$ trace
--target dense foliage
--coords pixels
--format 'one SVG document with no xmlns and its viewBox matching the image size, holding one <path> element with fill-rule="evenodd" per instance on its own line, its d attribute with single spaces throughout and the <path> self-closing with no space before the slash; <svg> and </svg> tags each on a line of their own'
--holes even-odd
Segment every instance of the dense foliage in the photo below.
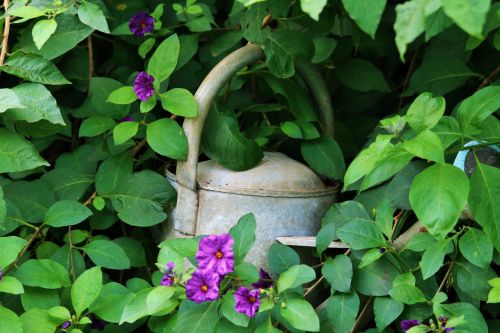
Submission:
<svg viewBox="0 0 500 333">
<path fill-rule="evenodd" d="M 176 2 L 153 0 L 4 0 L 0 62 L 0 333 L 93 332 L 255 332 L 460 332 L 481 333 L 500 331 L 500 281 L 495 270 L 500 261 L 500 195 L 499 145 L 500 71 L 500 3 L 488 0 L 411 0 L 407 1 L 307 0 L 189 0 Z M 266 59 L 242 69 L 220 93 L 209 112 L 202 137 L 203 156 L 234 170 L 247 170 L 260 162 L 264 151 L 280 151 L 311 166 L 327 183 L 342 183 L 342 201 L 333 205 L 323 217 L 314 250 L 301 251 L 276 243 L 269 249 L 267 272 L 244 260 L 255 241 L 256 220 L 250 211 L 225 235 L 161 240 L 160 227 L 175 204 L 176 193 L 165 177 L 165 169 L 186 158 L 189 146 L 181 120 L 200 115 L 193 95 L 205 76 L 222 58 L 249 42 L 262 46 Z M 327 247 L 338 239 L 350 247 L 344 254 Z M 331 97 L 335 115 L 325 114 L 320 101 Z M 330 91 L 318 91 L 318 70 Z M 468 152 L 465 161 L 455 158 Z"/>
</svg>

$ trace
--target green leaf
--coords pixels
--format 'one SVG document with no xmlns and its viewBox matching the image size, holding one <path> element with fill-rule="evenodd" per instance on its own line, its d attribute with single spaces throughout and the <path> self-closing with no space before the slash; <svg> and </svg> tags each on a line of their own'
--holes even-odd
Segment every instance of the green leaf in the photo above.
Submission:
<svg viewBox="0 0 500 333">
<path fill-rule="evenodd" d="M 455 303 L 451 304 L 443 304 L 439 307 L 442 309 L 439 313 L 444 316 L 448 317 L 448 318 L 464 316 L 465 322 L 464 324 L 457 327 L 457 330 L 468 332 L 481 333 L 488 333 L 488 327 L 486 322 L 483 316 L 479 310 L 471 304 L 467 303 Z"/>
<path fill-rule="evenodd" d="M 345 171 L 345 163 L 342 151 L 336 141 L 328 136 L 324 135 L 318 139 L 301 142 L 301 151 L 302 155 L 308 164 L 318 173 L 327 177 L 338 180 L 342 179 Z"/>
<path fill-rule="evenodd" d="M 213 332 L 219 320 L 218 311 L 218 302 L 207 302 L 199 304 L 194 304 L 184 311 L 179 313 L 177 320 L 177 324 L 172 333 L 182 333 L 186 332 L 195 333 L 204 333 Z"/>
<path fill-rule="evenodd" d="M 104 77 L 94 77 L 91 82 L 90 89 L 90 101 L 94 109 L 99 113 L 104 116 L 111 117 L 115 119 L 119 119 L 127 115 L 130 109 L 130 105 L 121 105 L 109 103 L 108 104 L 107 100 L 111 93 L 124 86 L 120 82 L 110 78 Z"/>
<path fill-rule="evenodd" d="M 483 28 L 490 5 L 490 0 L 443 0 L 443 8 L 445 13 L 449 17 L 462 29 L 472 36 L 482 39 L 483 38 L 482 33 Z"/>
<path fill-rule="evenodd" d="M 391 202 L 388 200 L 383 200 L 381 204 L 376 208 L 376 218 L 375 223 L 387 238 L 392 238 L 392 230 L 394 222 L 393 217 L 395 209 L 392 206 Z"/>
<path fill-rule="evenodd" d="M 368 2 L 352 0 L 342 0 L 345 9 L 349 15 L 363 31 L 372 37 L 372 39 L 375 39 L 375 34 L 385 8 L 387 0 L 377 0 Z"/>
<path fill-rule="evenodd" d="M 421 232 L 423 233 L 419 233 L 412 237 L 412 238 L 404 248 L 413 251 L 418 252 L 422 252 L 426 250 L 427 248 L 436 243 L 436 239 L 428 233 L 426 232 Z"/>
<path fill-rule="evenodd" d="M 133 160 L 129 154 L 120 154 L 122 155 L 111 156 L 100 165 L 96 175 L 96 190 L 99 195 L 102 196 L 115 192 L 121 185 L 124 179 L 128 178 L 132 174 L 133 166 Z"/>
<path fill-rule="evenodd" d="M 300 0 L 300 3 L 302 11 L 306 13 L 313 19 L 316 21 L 319 21 L 319 17 L 320 15 L 327 3 L 327 0 Z"/>
<path fill-rule="evenodd" d="M 302 134 L 301 129 L 296 123 L 290 121 L 286 121 L 281 125 L 281 129 L 285 134 L 291 138 L 299 139 L 303 138 Z"/>
<path fill-rule="evenodd" d="M 396 320 L 403 311 L 405 305 L 401 302 L 388 297 L 376 297 L 373 305 L 375 317 L 375 322 L 378 330 L 382 331 L 389 325 Z"/>
<path fill-rule="evenodd" d="M 134 121 L 125 121 L 121 123 L 120 123 L 114 127 L 113 132 L 113 137 L 115 145 L 120 145 L 124 143 L 135 136 L 137 134 L 139 127 L 139 123 Z"/>
<path fill-rule="evenodd" d="M 65 125 L 59 108 L 55 99 L 47 88 L 41 84 L 37 83 L 24 83 L 13 88 L 12 91 L 17 95 L 23 106 L 23 108 L 12 109 L 6 113 L 6 117 L 13 120 L 23 120 L 32 123 L 37 122 L 43 119 L 47 120 L 51 123 Z"/>
<path fill-rule="evenodd" d="M 255 242 L 256 221 L 255 217 L 252 213 L 248 213 L 240 218 L 237 224 L 230 229 L 229 233 L 232 237 L 234 241 L 233 250 L 234 255 L 235 259 L 235 263 L 239 263 L 243 262 L 243 261 Z"/>
<path fill-rule="evenodd" d="M 380 230 L 375 223 L 364 220 L 358 219 L 359 220 L 354 220 L 349 222 L 342 226 L 337 232 L 338 237 L 351 248 L 355 250 L 359 250 L 364 249 L 384 246 L 385 240 Z"/>
<path fill-rule="evenodd" d="M 318 256 L 322 256 L 321 255 L 328 247 L 333 239 L 336 238 L 336 227 L 334 223 L 329 223 L 322 228 L 321 228 L 316 237 L 316 247 Z"/>
<path fill-rule="evenodd" d="M 82 248 L 85 252 L 95 264 L 101 266 L 105 268 L 112 269 L 121 270 L 130 268 L 130 262 L 124 250 L 118 245 L 111 241 L 107 240 L 98 239 L 92 241 L 86 245 Z"/>
<path fill-rule="evenodd" d="M 80 275 L 71 288 L 71 300 L 77 316 L 78 317 L 82 314 L 84 310 L 88 309 L 94 302 L 98 297 L 102 289 L 102 273 L 100 267 L 96 266 L 89 269 Z"/>
<path fill-rule="evenodd" d="M 463 133 L 468 134 L 476 127 L 481 127 L 481 126 L 485 119 L 500 108 L 500 86 L 490 86 L 479 90 L 471 96 L 461 102 L 457 110 L 457 117 Z M 471 130 L 470 127 L 474 127 Z"/>
<path fill-rule="evenodd" d="M 352 283 L 355 290 L 364 295 L 373 296 L 383 296 L 388 295 L 392 287 L 392 281 L 399 273 L 398 269 L 384 257 L 370 265 L 360 269 L 355 265 L 353 265 L 354 270 Z"/>
<path fill-rule="evenodd" d="M 53 35 L 57 28 L 57 22 L 53 19 L 44 19 L 39 21 L 33 26 L 32 33 L 33 41 L 38 49 L 41 49 L 47 40 Z"/>
<path fill-rule="evenodd" d="M 414 156 L 398 146 L 388 146 L 381 154 L 373 169 L 366 176 L 361 184 L 360 191 L 362 191 L 379 184 L 393 176 L 407 165 Z"/>
<path fill-rule="evenodd" d="M 145 59 L 147 55 L 151 50 L 154 46 L 156 42 L 156 39 L 154 38 L 147 38 L 139 47 L 138 49 L 138 53 L 141 58 Z"/>
<path fill-rule="evenodd" d="M 444 239 L 439 241 L 428 247 L 425 251 L 421 261 L 420 265 L 422 272 L 422 276 L 424 280 L 432 276 L 443 266 L 443 262 L 446 255 L 447 254 L 452 252 L 454 247 L 450 239 Z"/>
<path fill-rule="evenodd" d="M 8 12 L 10 16 L 11 15 L 12 15 L 20 17 L 24 19 L 30 19 L 45 15 L 44 11 L 43 11 L 38 8 L 34 6 L 24 6 L 20 5 L 22 6 L 15 6 L 11 8 L 10 7 Z"/>
<path fill-rule="evenodd" d="M 45 174 L 42 179 L 48 183 L 58 199 L 63 200 L 71 200 L 76 201 L 80 200 L 90 185 L 94 183 L 95 177 L 93 173 L 80 172 L 79 170 L 61 167 L 57 167 L 57 168 Z"/>
<path fill-rule="evenodd" d="M 350 332 L 354 325 L 359 308 L 360 302 L 358 295 L 355 291 L 351 291 L 350 293 L 346 294 L 339 294 L 332 296 L 328 299 L 327 306 L 327 311 L 329 319 L 334 328 L 334 332 L 342 333 L 346 333 Z"/>
<path fill-rule="evenodd" d="M 14 312 L 7 308 L 0 305 L 0 333 L 23 333 L 23 326 L 21 321 L 18 316 Z"/>
<path fill-rule="evenodd" d="M 489 238 L 485 235 L 483 231 L 474 228 L 470 228 L 460 239 L 459 244 L 460 251 L 467 260 L 473 264 L 482 268 L 485 268 L 489 266 L 493 258 L 493 245 Z"/>
<path fill-rule="evenodd" d="M 235 325 L 242 327 L 247 327 L 249 324 L 249 317 L 242 313 L 237 312 L 235 309 L 235 297 L 233 292 L 228 292 L 222 299 L 220 311 L 223 316 Z"/>
<path fill-rule="evenodd" d="M 58 326 L 62 324 L 59 320 L 56 320 L 50 317 L 48 310 L 44 310 L 36 308 L 27 311 L 23 313 L 20 317 L 23 327 L 23 332 L 51 333 L 55 332 Z"/>
<path fill-rule="evenodd" d="M 300 260 L 298 254 L 291 248 L 285 245 L 277 243 L 273 243 L 269 249 L 268 256 L 268 261 L 271 272 L 276 274 L 280 274 L 286 271 L 293 266 L 300 264 Z"/>
<path fill-rule="evenodd" d="M 72 49 L 84 39 L 88 37 L 93 29 L 83 24 L 73 15 L 57 15 L 55 19 L 57 23 L 57 29 L 47 41 L 40 50 L 36 46 L 33 41 L 31 34 L 26 34 L 25 36 L 21 36 L 20 41 L 20 48 L 26 51 L 36 53 L 41 55 L 48 60 L 53 59 L 67 52 Z"/>
<path fill-rule="evenodd" d="M 163 109 L 167 110 L 173 114 L 185 117 L 198 117 L 198 106 L 196 101 L 194 97 L 187 89 L 179 88 L 175 88 L 159 95 Z"/>
<path fill-rule="evenodd" d="M 18 134 L 3 128 L 0 128 L 0 173 L 11 172 L 16 172 L 30 170 L 40 166 L 49 166 L 49 163 L 44 160 L 38 153 L 35 147 L 28 141 Z"/>
<path fill-rule="evenodd" d="M 218 105 L 215 105 L 214 110 L 208 113 L 205 125 L 203 130 L 201 143 L 204 153 L 212 159 L 225 167 L 232 170 L 239 171 L 250 169 L 259 163 L 263 156 L 262 151 L 255 141 L 248 139 L 244 134 L 240 132 L 239 124 L 234 114 L 228 110 L 219 111 Z"/>
<path fill-rule="evenodd" d="M 238 30 L 239 31 L 230 31 L 225 33 L 214 39 L 210 46 L 210 52 L 212 56 L 216 57 L 231 49 L 234 46 L 241 40 L 243 36 L 243 32 Z M 182 39 L 181 41 L 181 51 L 182 49 Z"/>
<path fill-rule="evenodd" d="M 24 289 L 22 284 L 19 280 L 14 277 L 10 276 L 3 276 L 3 277 L 0 284 L 0 293 L 5 293 L 12 294 L 16 295 L 24 293 Z"/>
<path fill-rule="evenodd" d="M 25 245 L 26 245 L 27 241 L 19 237 L 15 236 L 9 236 L 5 237 L 0 237 L 0 247 L 2 250 L 2 256 L 0 256 L 0 268 L 4 269 L 13 262 L 14 262 L 17 257 Z"/>
<path fill-rule="evenodd" d="M 136 101 L 137 97 L 132 86 L 123 86 L 112 92 L 109 96 L 106 101 L 107 102 L 115 104 L 130 104 Z"/>
<path fill-rule="evenodd" d="M 290 268 L 286 271 L 281 274 L 278 280 L 278 289 L 279 293 L 281 293 L 288 289 L 295 288 L 301 285 L 309 282 L 315 279 L 315 274 L 314 270 L 310 267 L 306 265 L 295 265 Z"/>
<path fill-rule="evenodd" d="M 267 320 L 261 324 L 255 329 L 254 333 L 281 333 L 282 331 L 274 327 L 270 316 L 268 316 Z"/>
<path fill-rule="evenodd" d="M 445 99 L 442 97 L 433 97 L 431 93 L 422 93 L 416 98 L 410 106 L 405 117 L 406 120 L 412 129 L 414 129 L 417 133 L 427 129 L 432 129 L 439 121 L 443 115 L 445 110 Z"/>
<path fill-rule="evenodd" d="M 110 33 L 104 14 L 98 5 L 88 1 L 86 1 L 79 5 L 77 12 L 79 18 L 81 22 L 94 29 L 100 31 L 104 33 Z"/>
<path fill-rule="evenodd" d="M 443 116 L 440 120 L 437 125 L 433 128 L 433 132 L 437 134 L 440 138 L 444 148 L 447 148 L 460 139 L 461 139 L 462 135 L 459 125 L 456 119 L 448 116 Z"/>
<path fill-rule="evenodd" d="M 26 286 L 40 287 L 47 289 L 57 289 L 63 287 L 67 287 L 71 285 L 67 271 L 63 266 L 52 260 L 48 259 L 29 259 L 18 268 L 15 273 L 15 277 L 21 281 Z"/>
<path fill-rule="evenodd" d="M 325 37 L 320 36 L 313 39 L 315 50 L 314 55 L 310 62 L 317 64 L 326 61 L 330 56 L 333 52 L 337 45 L 336 39 Z"/>
<path fill-rule="evenodd" d="M 159 154 L 174 159 L 182 160 L 186 159 L 188 144 L 186 136 L 182 128 L 173 120 L 169 118 L 162 118 L 164 119 L 157 120 L 147 125 L 146 132 L 147 142 L 152 149 Z"/>
<path fill-rule="evenodd" d="M 468 262 L 464 262 L 456 261 L 452 271 L 453 275 L 452 278 L 454 283 L 454 287 L 457 291 L 458 295 L 468 300 L 472 303 L 479 304 L 480 301 L 486 301 L 490 287 L 487 281 L 497 276 L 491 267 L 487 267 L 486 269 L 480 268 Z"/>
<path fill-rule="evenodd" d="M 92 211 L 79 202 L 67 200 L 63 200 L 57 202 L 50 207 L 47 212 L 45 216 L 45 224 L 54 227 L 61 227 L 79 224 L 80 223 L 85 220 L 92 215 Z"/>
<path fill-rule="evenodd" d="M 235 265 L 234 270 L 235 273 L 238 277 L 239 278 L 247 283 L 253 283 L 258 281 L 259 279 L 259 273 L 254 265 L 249 263 L 244 263 L 243 261 L 243 263 Z"/>
<path fill-rule="evenodd" d="M 49 309 L 49 314 L 52 318 L 60 320 L 66 320 L 71 319 L 71 314 L 68 309 L 62 306 L 55 306 Z"/>
<path fill-rule="evenodd" d="M 441 164 L 444 164 L 444 148 L 440 139 L 438 135 L 430 130 L 424 130 L 416 135 L 414 138 L 407 140 L 403 142 L 402 147 L 407 151 L 413 155 L 421 158 L 427 160 L 434 161 Z"/>
<path fill-rule="evenodd" d="M 379 69 L 369 62 L 365 60 L 355 58 L 339 64 L 336 68 L 336 74 L 339 80 L 346 86 L 352 89 L 364 92 L 375 91 L 386 92 L 390 91 L 388 84 L 384 77 L 383 73 Z"/>
<path fill-rule="evenodd" d="M 421 172 L 415 177 L 410 188 L 409 197 L 411 205 L 420 221 L 428 230 L 432 235 L 438 239 L 443 239 L 453 229 L 466 202 L 469 189 L 469 181 L 466 175 L 460 169 L 448 164 L 435 164 Z"/>
<path fill-rule="evenodd" d="M 319 319 L 316 313 L 310 303 L 303 299 L 296 296 L 289 295 L 283 300 L 286 305 L 285 307 L 280 307 L 279 310 L 281 315 L 286 321 L 289 324 L 294 328 L 299 330 L 313 332 L 319 332 Z"/>
<path fill-rule="evenodd" d="M 123 310 L 128 303 L 135 295 L 122 285 L 115 282 L 111 282 L 104 285 L 97 300 L 92 303 L 89 310 L 94 313 L 102 319 L 109 322 L 116 323 L 120 321 Z"/>
<path fill-rule="evenodd" d="M 389 293 L 392 298 L 397 301 L 410 305 L 418 303 L 426 302 L 427 301 L 422 291 L 413 284 L 405 283 L 397 284 L 395 279 L 393 288 L 391 289 Z M 408 274 L 410 273 L 405 273 Z"/>
<path fill-rule="evenodd" d="M 2 102 L 0 105 L 0 113 L 2 113 L 8 110 L 8 109 L 19 108 L 24 108 L 24 107 L 21 102 L 14 90 L 6 88 L 2 88 L 1 90 L 0 88 L 0 100 L 1 98 Z"/>
<path fill-rule="evenodd" d="M 112 118 L 105 116 L 98 115 L 94 115 L 84 120 L 80 127 L 79 132 L 79 137 L 92 137 L 100 135 L 115 127 L 116 123 Z"/>
<path fill-rule="evenodd" d="M 376 248 L 368 250 L 362 257 L 358 268 L 362 268 L 371 264 L 379 259 L 383 256 L 384 252 L 382 252 L 377 248 Z"/>
<path fill-rule="evenodd" d="M 393 136 L 391 135 L 378 135 L 373 143 L 372 143 L 366 148 L 361 151 L 351 163 L 347 169 L 344 178 L 344 191 L 352 184 L 370 172 L 381 158 L 386 150 L 392 149 L 392 145 L 390 142 Z"/>
<path fill-rule="evenodd" d="M 395 41 L 402 61 L 407 50 L 407 45 L 414 41 L 425 29 L 425 11 L 426 1 L 418 0 L 410 0 L 412 1 L 407 1 L 401 4 L 396 5 L 395 9 L 396 11 L 396 19 L 394 25 L 394 29 L 396 33 Z"/>
<path fill-rule="evenodd" d="M 166 80 L 172 73 L 176 67 L 178 59 L 180 46 L 179 41 L 177 34 L 173 34 L 162 42 L 157 48 L 151 57 L 148 64 L 147 69 L 147 73 L 151 75 L 155 78 L 155 84 L 158 85 L 162 82 Z"/>
<path fill-rule="evenodd" d="M 134 238 L 128 237 L 121 237 L 113 240 L 113 242 L 119 245 L 126 253 L 130 261 L 131 267 L 142 267 L 146 265 L 146 258 L 145 251 L 143 245 L 139 241 Z"/>
<path fill-rule="evenodd" d="M 306 37 L 306 35 L 297 30 L 277 30 L 267 36 L 267 37 L 264 41 L 264 52 L 266 56 L 266 62 L 271 72 L 278 78 L 287 78 L 292 76 L 295 74 L 294 63 L 295 58 L 299 57 L 309 59 L 312 57 L 314 47 L 312 41 Z"/>
<path fill-rule="evenodd" d="M 335 290 L 342 292 L 349 292 L 351 284 L 351 280 L 353 275 L 353 270 L 352 263 L 349 257 L 345 255 L 338 255 L 332 260 L 331 258 L 327 258 L 327 260 L 323 266 L 321 271 L 326 280 L 328 281 Z"/>
<path fill-rule="evenodd" d="M 475 220 L 482 226 L 485 233 L 490 239 L 497 251 L 500 251 L 500 204 L 498 200 L 500 193 L 500 172 L 498 168 L 493 167 L 480 163 L 476 163 L 476 169 L 473 173 L 470 180 L 470 189 L 468 203 Z"/>
</svg>

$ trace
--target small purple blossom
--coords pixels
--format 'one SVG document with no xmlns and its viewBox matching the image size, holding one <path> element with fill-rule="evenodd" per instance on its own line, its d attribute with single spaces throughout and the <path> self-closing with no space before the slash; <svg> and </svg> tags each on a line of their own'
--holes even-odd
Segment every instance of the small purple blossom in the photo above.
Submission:
<svg viewBox="0 0 500 333">
<path fill-rule="evenodd" d="M 273 281 L 270 275 L 262 268 L 260 268 L 259 273 L 260 278 L 257 282 L 252 284 L 252 287 L 258 289 L 267 289 L 272 287 L 273 285 Z"/>
<path fill-rule="evenodd" d="M 131 122 L 136 120 L 132 117 L 130 116 L 126 116 L 122 118 L 119 121 L 120 123 L 125 122 Z"/>
<path fill-rule="evenodd" d="M 219 275 L 212 270 L 208 269 L 206 270 L 199 270 L 194 272 L 191 278 L 187 281 L 186 286 L 186 295 L 188 299 L 197 303 L 208 301 L 212 301 L 218 298 L 219 290 L 218 284 L 219 282 Z"/>
<path fill-rule="evenodd" d="M 106 322 L 100 319 L 96 316 L 94 314 L 90 314 L 89 319 L 90 317 L 91 321 L 90 328 L 93 329 L 100 331 L 104 330 L 105 326 L 106 326 Z"/>
<path fill-rule="evenodd" d="M 142 100 L 140 101 L 145 101 L 154 94 L 155 91 L 153 85 L 154 80 L 153 76 L 150 75 L 143 71 L 140 71 L 136 77 L 134 84 L 133 89 L 138 99 Z"/>
<path fill-rule="evenodd" d="M 66 321 L 61 325 L 61 329 L 64 330 L 65 330 L 71 326 L 71 321 Z"/>
<path fill-rule="evenodd" d="M 379 253 L 384 254 L 386 252 L 386 248 L 383 247 L 379 249 Z"/>
<path fill-rule="evenodd" d="M 445 328 L 444 332 L 451 332 L 455 330 L 455 328 L 453 327 L 448 327 L 450 328 Z"/>
<path fill-rule="evenodd" d="M 260 289 L 254 289 L 250 291 L 248 288 L 242 286 L 238 288 L 234 295 L 235 297 L 235 307 L 236 311 L 240 313 L 244 313 L 248 317 L 254 317 L 258 310 L 260 305 Z"/>
<path fill-rule="evenodd" d="M 0 281 L 2 281 L 3 277 L 3 272 L 1 268 L 0 270 Z"/>
<path fill-rule="evenodd" d="M 137 36 L 141 37 L 148 33 L 153 31 L 155 21 L 154 18 L 145 12 L 141 11 L 134 14 L 129 21 L 129 28 L 131 32 Z"/>
<path fill-rule="evenodd" d="M 202 238 L 200 242 L 196 257 L 197 262 L 200 269 L 210 269 L 216 272 L 221 276 L 234 271 L 234 256 L 232 246 L 233 248 L 234 241 L 230 234 L 222 234 L 220 235 L 212 235 Z"/>
<path fill-rule="evenodd" d="M 419 320 L 402 320 L 400 324 L 401 326 L 402 331 L 405 332 L 409 330 L 411 328 L 415 326 L 417 326 L 421 324 Z"/>
<path fill-rule="evenodd" d="M 164 275 L 161 281 L 161 285 L 164 286 L 172 286 L 175 280 L 175 275 L 173 272 L 173 270 L 175 266 L 173 262 L 169 262 L 166 267 L 167 267 L 164 273 Z"/>
</svg>

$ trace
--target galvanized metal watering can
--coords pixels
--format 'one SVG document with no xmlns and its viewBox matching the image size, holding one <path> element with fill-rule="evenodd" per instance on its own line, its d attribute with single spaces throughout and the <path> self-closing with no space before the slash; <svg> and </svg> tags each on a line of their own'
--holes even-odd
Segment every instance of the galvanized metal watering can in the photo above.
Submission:
<svg viewBox="0 0 500 333">
<path fill-rule="evenodd" d="M 164 226 L 163 237 L 168 238 L 186 237 L 203 234 L 215 234 L 226 233 L 238 220 L 242 215 L 251 212 L 255 215 L 257 223 L 256 243 L 246 259 L 260 266 L 267 266 L 267 251 L 277 236 L 311 236 L 317 233 L 323 215 L 336 198 L 338 187 L 327 187 L 314 172 L 304 165 L 280 153 L 265 152 L 261 162 L 255 167 L 246 171 L 231 171 L 212 161 L 198 162 L 200 142 L 203 125 L 212 102 L 218 92 L 229 80 L 233 75 L 245 66 L 264 58 L 264 53 L 258 45 L 250 44 L 230 54 L 214 67 L 201 84 L 195 95 L 199 110 L 199 118 L 184 119 L 183 128 L 187 136 L 189 147 L 187 160 L 178 162 L 175 176 L 167 171 L 167 176 L 172 184 L 177 190 L 177 205 Z M 311 87 L 318 106 L 321 110 L 320 118 L 326 133 L 332 133 L 332 109 L 327 89 L 319 74 L 313 66 L 301 63 L 296 66 L 303 79 Z"/>
</svg>

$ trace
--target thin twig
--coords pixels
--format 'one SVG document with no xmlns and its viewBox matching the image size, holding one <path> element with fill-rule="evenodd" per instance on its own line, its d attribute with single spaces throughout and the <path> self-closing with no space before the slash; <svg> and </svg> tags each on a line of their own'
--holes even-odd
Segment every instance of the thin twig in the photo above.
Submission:
<svg viewBox="0 0 500 333">
<path fill-rule="evenodd" d="M 31 237 L 18 255 L 14 261 L 5 271 L 6 274 L 9 271 L 14 267 L 16 267 L 18 263 L 21 259 L 26 253 L 29 248 L 36 238 L 40 233 L 43 226 L 43 225 L 35 229 L 35 231 Z"/>
<path fill-rule="evenodd" d="M 73 252 L 73 245 L 71 233 L 71 226 L 68 226 L 68 231 L 69 249 L 69 258 L 70 268 L 70 272 L 73 282 L 76 280 L 76 276 L 74 263 Z"/>
<path fill-rule="evenodd" d="M 145 146 L 147 142 L 146 139 L 142 139 L 130 152 L 130 155 L 133 157 Z"/>
<path fill-rule="evenodd" d="M 3 33 L 2 46 L 0 56 L 0 65 L 1 67 L 4 63 L 7 52 L 8 46 L 8 42 L 10 30 L 10 26 L 11 18 L 8 14 L 5 18 L 4 28 Z M 9 0 L 4 0 L 3 4 L 5 12 L 6 12 L 10 4 Z"/>
<path fill-rule="evenodd" d="M 392 239 L 394 235 L 396 228 L 401 217 L 404 211 L 405 210 L 401 210 L 393 219 L 393 227 L 391 231 L 391 235 L 390 239 Z"/>
<path fill-rule="evenodd" d="M 370 305 L 373 303 L 375 297 L 371 296 L 366 303 L 363 308 L 361 312 L 357 318 L 355 323 L 350 331 L 350 333 L 354 333 L 358 331 L 359 330 L 363 320 L 364 320 Z"/>
<path fill-rule="evenodd" d="M 94 68 L 94 61 L 93 46 L 92 35 L 89 35 L 87 39 L 88 52 L 89 68 L 88 84 L 89 88 L 88 92 L 90 95 L 90 88 L 95 69 Z"/>
<path fill-rule="evenodd" d="M 83 205 L 86 206 L 90 205 L 95 197 L 97 196 L 97 193 L 94 191 L 89 198 L 85 201 Z"/>
<path fill-rule="evenodd" d="M 450 261 L 452 262 L 450 263 L 447 271 L 444 277 L 435 294 L 439 293 L 443 288 L 451 273 L 452 268 L 454 265 L 454 261 Z"/>
<path fill-rule="evenodd" d="M 305 297 L 311 293 L 324 279 L 324 276 L 321 276 L 311 287 L 307 289 L 308 290 L 304 293 L 304 297 Z"/>
<path fill-rule="evenodd" d="M 481 83 L 477 90 L 479 90 L 484 87 L 492 83 L 495 76 L 496 76 L 500 74 L 500 64 L 499 66 L 495 68 L 495 70 L 486 77 Z"/>
<path fill-rule="evenodd" d="M 419 53 L 420 47 L 415 51 L 415 52 L 412 57 L 408 71 L 405 78 L 403 82 L 402 90 L 402 94 L 406 89 L 407 87 L 412 73 L 415 65 L 418 53 Z M 404 98 L 404 96 L 401 96 L 400 99 L 397 111 L 398 114 L 401 109 L 403 104 Z"/>
</svg>

